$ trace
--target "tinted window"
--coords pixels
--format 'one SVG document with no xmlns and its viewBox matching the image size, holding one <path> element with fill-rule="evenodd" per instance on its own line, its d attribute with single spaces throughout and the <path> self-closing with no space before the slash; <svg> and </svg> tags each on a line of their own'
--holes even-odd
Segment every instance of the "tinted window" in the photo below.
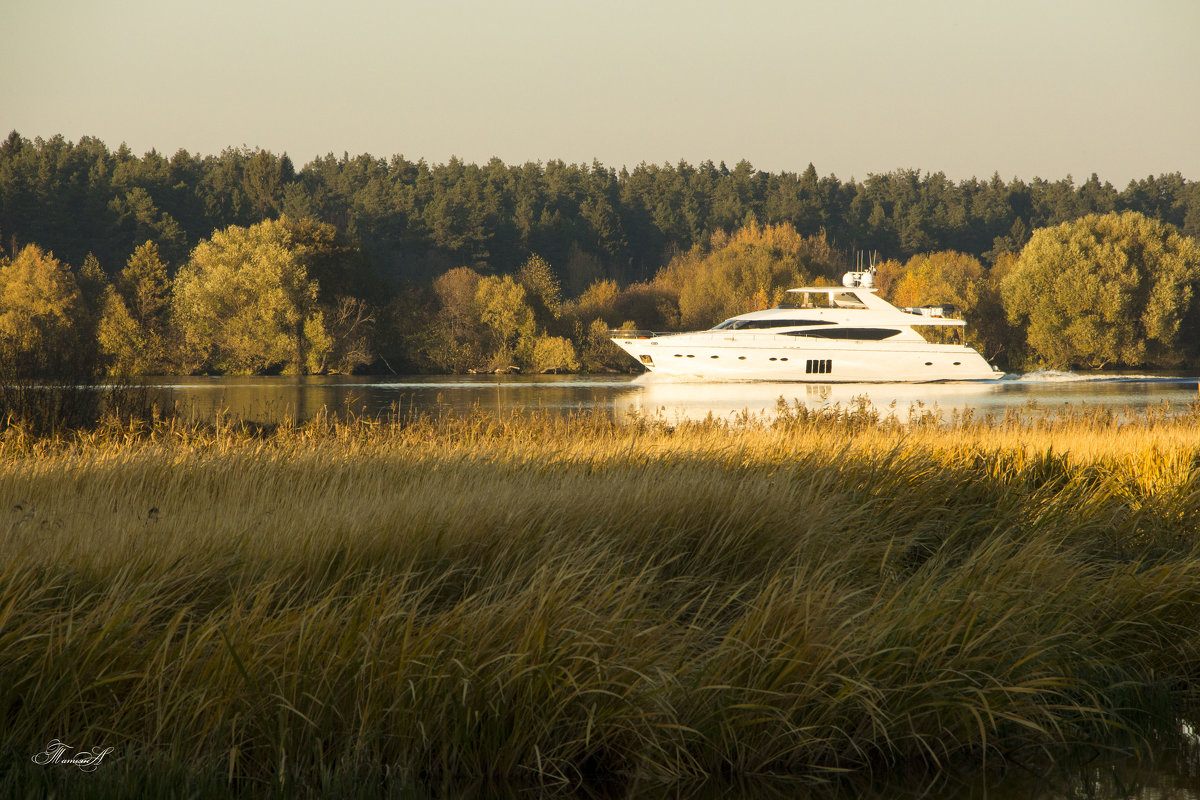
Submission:
<svg viewBox="0 0 1200 800">
<path fill-rule="evenodd" d="M 876 341 L 886 339 L 900 334 L 901 330 L 893 329 L 865 328 L 837 328 L 833 329 L 805 331 L 789 331 L 785 335 L 830 339 L 846 339 Z"/>
</svg>

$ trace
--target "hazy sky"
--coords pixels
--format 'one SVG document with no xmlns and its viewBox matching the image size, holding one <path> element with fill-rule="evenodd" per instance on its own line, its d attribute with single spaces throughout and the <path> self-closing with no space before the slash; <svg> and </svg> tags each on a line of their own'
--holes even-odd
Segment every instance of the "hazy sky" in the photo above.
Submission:
<svg viewBox="0 0 1200 800">
<path fill-rule="evenodd" d="M 205 0 L 188 4 L 169 0 L 4 0 L 0 18 L 0 129 L 34 137 L 94 135 L 114 147 L 124 141 L 135 151 L 214 153 L 241 144 L 289 154 L 298 167 L 328 152 L 445 161 L 452 155 L 481 164 L 494 155 L 507 163 L 556 159 L 621 167 L 646 162 L 751 161 L 758 169 L 800 171 L 812 161 L 821 175 L 864 178 L 870 173 L 910 167 L 952 177 L 1085 178 L 1093 172 L 1122 188 L 1131 178 L 1176 171 L 1200 180 L 1200 0 L 733 0 L 726 2 L 659 0 L 442 0 L 438 2 Z"/>
</svg>

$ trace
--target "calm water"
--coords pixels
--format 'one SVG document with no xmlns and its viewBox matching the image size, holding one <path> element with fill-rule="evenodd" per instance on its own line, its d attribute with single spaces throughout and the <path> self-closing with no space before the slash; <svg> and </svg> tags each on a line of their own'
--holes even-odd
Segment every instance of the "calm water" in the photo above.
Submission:
<svg viewBox="0 0 1200 800">
<path fill-rule="evenodd" d="M 913 412 L 933 411 L 945 417 L 969 411 L 979 418 L 991 414 L 1001 418 L 1009 409 L 1034 416 L 1100 407 L 1123 414 L 1153 408 L 1181 414 L 1200 401 L 1200 376 L 1102 375 L 1041 372 L 984 383 L 894 384 L 702 383 L 666 380 L 656 376 L 477 376 L 183 377 L 149 378 L 145 381 L 162 403 L 174 403 L 178 411 L 204 419 L 222 413 L 264 422 L 308 418 L 322 410 L 376 415 L 396 409 L 403 413 L 448 411 L 537 409 L 560 413 L 597 408 L 624 418 L 634 413 L 660 416 L 669 421 L 713 417 L 735 419 L 747 413 L 771 417 L 780 398 L 815 409 L 853 405 L 864 397 L 883 414 L 893 413 L 903 422 Z"/>
</svg>

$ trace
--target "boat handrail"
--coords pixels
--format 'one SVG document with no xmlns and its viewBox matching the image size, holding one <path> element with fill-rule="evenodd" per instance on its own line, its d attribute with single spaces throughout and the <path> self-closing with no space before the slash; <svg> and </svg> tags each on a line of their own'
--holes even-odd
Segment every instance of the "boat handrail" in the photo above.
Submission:
<svg viewBox="0 0 1200 800">
<path fill-rule="evenodd" d="M 647 339 L 655 337 L 657 334 L 653 331 L 642 329 L 609 329 L 608 334 L 609 338 L 631 339 Z"/>
</svg>

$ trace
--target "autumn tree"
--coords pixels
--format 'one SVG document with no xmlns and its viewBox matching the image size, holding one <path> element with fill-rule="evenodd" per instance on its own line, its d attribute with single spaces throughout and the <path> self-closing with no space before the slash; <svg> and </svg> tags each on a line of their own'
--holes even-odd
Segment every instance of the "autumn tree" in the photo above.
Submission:
<svg viewBox="0 0 1200 800">
<path fill-rule="evenodd" d="M 1194 240 L 1180 235 L 1173 227 L 1133 212 L 1088 215 L 1078 220 L 1035 231 L 1002 287 L 1005 307 L 1011 322 L 1022 327 L 1032 355 L 1050 367 L 1167 366 L 1196 358 L 1200 339 L 1200 310 L 1196 307 L 1200 285 L 1200 249 Z"/>
<path fill-rule="evenodd" d="M 478 283 L 475 294 L 475 309 L 487 332 L 489 343 L 490 365 L 492 369 L 503 369 L 530 363 L 537 335 L 537 327 L 534 311 L 527 301 L 526 289 L 509 275 L 484 277 Z"/>
<path fill-rule="evenodd" d="M 371 263 L 357 245 L 333 226 L 306 218 L 298 219 L 283 217 L 279 222 L 287 228 L 293 244 L 304 260 L 309 278 L 315 280 L 318 286 L 318 308 L 329 345 L 310 366 L 310 371 L 348 373 L 375 360 L 376 308 L 369 299 L 386 296 L 388 291 Z"/>
<path fill-rule="evenodd" d="M 362 298 L 342 295 L 336 298 L 334 304 L 323 312 L 325 325 L 329 334 L 330 346 L 317 370 L 321 372 L 331 371 L 341 373 L 348 373 L 360 366 L 371 363 L 376 357 L 373 338 L 376 321 L 375 311 L 371 304 Z"/>
<path fill-rule="evenodd" d="M 434 280 L 433 293 L 437 305 L 427 343 L 424 347 L 434 367 L 451 372 L 458 373 L 484 369 L 487 359 L 483 349 L 484 328 L 476 313 L 476 291 L 483 276 L 469 267 L 459 267 L 448 271 Z"/>
<path fill-rule="evenodd" d="M 93 422 L 101 411 L 100 394 L 89 387 L 96 377 L 95 351 L 87 326 L 87 315 L 75 280 L 67 266 L 37 245 L 27 245 L 12 259 L 0 258 L 0 430 L 18 422 L 28 432 L 43 434 Z"/>
<path fill-rule="evenodd" d="M 81 367 L 80 358 L 86 348 L 81 329 L 84 313 L 80 291 L 69 268 L 39 246 L 31 244 L 21 249 L 15 258 L 0 260 L 0 357 L 7 373 L 18 375 L 41 374 L 53 375 Z"/>
<path fill-rule="evenodd" d="M 101 352 L 108 358 L 110 371 L 115 374 L 153 374 L 168 370 L 168 337 L 170 286 L 166 267 L 154 242 L 148 241 L 136 249 L 128 261 L 117 284 L 106 289 L 97 328 L 97 337 Z"/>
<path fill-rule="evenodd" d="M 623 322 L 629 322 L 631 327 L 636 327 L 632 320 L 622 316 L 621 302 L 624 294 L 613 279 L 595 280 L 576 300 L 563 303 L 563 319 L 568 325 L 578 349 L 579 368 L 588 372 L 609 372 L 629 369 L 634 365 L 627 355 L 613 344 L 609 336 L 609 330 L 620 327 Z M 653 324 L 647 318 L 643 324 Z"/>
<path fill-rule="evenodd" d="M 176 278 L 172 299 L 173 310 L 191 366 L 233 373 L 258 373 L 282 368 L 290 372 L 303 373 L 318 370 L 331 345 L 318 302 L 319 286 L 308 272 L 309 251 L 297 241 L 288 218 L 243 227 L 231 226 L 199 244 Z"/>
<path fill-rule="evenodd" d="M 580 368 L 580 362 L 573 344 L 567 337 L 543 335 L 536 337 L 529 360 L 530 372 L 537 373 L 577 372 Z"/>
<path fill-rule="evenodd" d="M 539 310 L 552 322 L 563 314 L 556 281 L 548 264 L 535 256 L 518 275 L 483 276 L 467 266 L 449 270 L 433 282 L 439 308 L 434 316 L 428 352 L 435 366 L 454 372 L 515 369 L 532 372 L 576 371 L 580 366 L 573 343 L 568 338 L 550 334 L 538 319 Z M 527 284 L 539 291 L 532 299 Z"/>
<path fill-rule="evenodd" d="M 981 351 L 985 358 L 992 360 L 1008 352 L 1011 330 L 1005 321 L 999 293 L 999 283 L 975 256 L 953 251 L 915 255 L 901 266 L 896 261 L 886 261 L 879 268 L 877 278 L 881 293 L 899 307 L 913 307 L 931 305 L 951 305 L 967 322 L 966 341 Z"/>
<path fill-rule="evenodd" d="M 609 325 L 597 317 L 588 326 L 580 325 L 577 329 L 576 339 L 579 343 L 579 356 L 581 368 L 588 372 L 605 372 L 630 371 L 635 363 L 619 348 L 612 342 Z"/>
<path fill-rule="evenodd" d="M 683 328 L 706 328 L 727 317 L 774 306 L 784 299 L 787 289 L 808 284 L 814 276 L 835 271 L 835 254 L 823 235 L 803 237 L 789 223 L 761 226 L 752 220 L 730 237 L 720 232 L 713 235 L 707 247 L 697 247 L 673 260 L 655 279 L 655 283 L 678 292 L 680 323 Z"/>
<path fill-rule="evenodd" d="M 972 256 L 952 251 L 915 255 L 906 264 L 900 275 L 889 283 L 889 293 L 892 304 L 903 307 L 913 307 L 926 305 L 951 305 L 969 317 L 979 302 L 981 289 L 985 281 L 986 271 L 980 261 Z"/>
<path fill-rule="evenodd" d="M 545 328 L 552 326 L 562 315 L 562 292 L 559 280 L 549 262 L 537 254 L 532 254 L 521 266 L 517 275 L 517 281 L 524 288 L 526 298 L 533 309 L 539 325 Z"/>
</svg>

